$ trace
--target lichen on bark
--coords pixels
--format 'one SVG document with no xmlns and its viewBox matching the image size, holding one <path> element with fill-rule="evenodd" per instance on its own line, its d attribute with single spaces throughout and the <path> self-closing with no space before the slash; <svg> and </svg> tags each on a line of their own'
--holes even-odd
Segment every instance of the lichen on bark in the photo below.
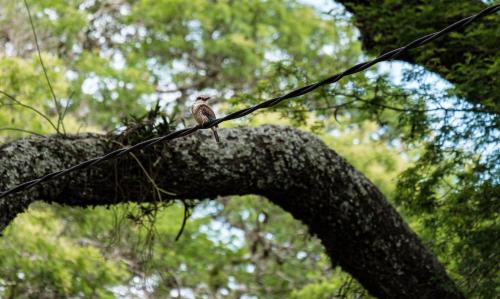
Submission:
<svg viewBox="0 0 500 299">
<path fill-rule="evenodd" d="M 311 233 L 318 236 L 332 259 L 355 277 L 373 295 L 383 298 L 461 298 L 462 296 L 437 260 L 405 223 L 379 190 L 370 181 L 316 137 L 289 127 L 264 126 L 255 128 L 220 129 L 221 144 L 215 143 L 208 132 L 199 132 L 190 136 L 152 147 L 135 153 L 142 167 L 149 171 L 158 186 L 175 194 L 162 199 L 180 199 L 213 198 L 226 195 L 259 194 L 267 197 L 307 225 Z M 13 218 L 35 200 L 41 200 L 74 206 L 107 205 L 131 201 L 156 201 L 154 191 L 137 160 L 127 156 L 61 178 L 0 200 L 0 229 L 4 228 Z M 89 134 L 77 136 L 28 137 L 0 146 L 0 189 L 4 190 L 23 182 L 109 152 L 116 144 L 112 142 L 113 136 Z"/>
</svg>

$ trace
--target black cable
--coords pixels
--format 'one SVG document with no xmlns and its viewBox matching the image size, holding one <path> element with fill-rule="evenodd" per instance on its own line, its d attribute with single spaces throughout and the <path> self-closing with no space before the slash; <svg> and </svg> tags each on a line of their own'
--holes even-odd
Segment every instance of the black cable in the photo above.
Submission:
<svg viewBox="0 0 500 299">
<path fill-rule="evenodd" d="M 454 30 L 467 25 L 476 20 L 486 15 L 492 14 L 500 10 L 500 3 L 489 7 L 472 16 L 460 20 L 437 32 L 432 33 L 417 39 L 404 46 L 386 53 L 372 60 L 358 64 L 340 73 L 331 76 L 320 81 L 294 90 L 284 95 L 267 100 L 251 107 L 234 112 L 204 125 L 199 125 L 192 127 L 179 130 L 166 135 L 146 140 L 129 147 L 125 147 L 111 152 L 105 155 L 88 160 L 66 169 L 54 172 L 33 180 L 25 182 L 1 193 L 0 194 L 0 199 L 10 194 L 25 190 L 49 180 L 61 177 L 68 173 L 94 166 L 108 160 L 114 159 L 133 151 L 145 148 L 161 142 L 178 138 L 188 135 L 198 130 L 212 127 L 226 121 L 240 118 L 260 109 L 272 107 L 285 100 L 303 95 L 312 91 L 322 86 L 336 82 L 346 76 L 362 71 L 379 62 L 395 59 L 403 52 L 426 44 Z"/>
</svg>

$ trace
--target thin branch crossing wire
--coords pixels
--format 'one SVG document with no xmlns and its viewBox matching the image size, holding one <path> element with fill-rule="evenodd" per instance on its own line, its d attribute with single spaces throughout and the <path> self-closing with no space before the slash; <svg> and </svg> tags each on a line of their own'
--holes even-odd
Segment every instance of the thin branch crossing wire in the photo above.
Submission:
<svg viewBox="0 0 500 299">
<path fill-rule="evenodd" d="M 322 86 L 336 82 L 344 77 L 364 70 L 379 62 L 395 59 L 402 53 L 408 50 L 419 47 L 432 41 L 452 31 L 467 25 L 476 20 L 487 15 L 492 14 L 500 10 L 500 3 L 489 7 L 476 14 L 460 20 L 437 32 L 432 33 L 417 39 L 404 46 L 388 52 L 372 60 L 358 64 L 340 73 L 331 76 L 318 82 L 296 89 L 284 95 L 267 100 L 251 107 L 234 112 L 204 125 L 200 125 L 175 131 L 166 135 L 142 141 L 132 146 L 119 149 L 102 156 L 91 159 L 66 169 L 54 172 L 33 180 L 25 182 L 1 193 L 0 194 L 0 199 L 14 193 L 28 189 L 47 181 L 61 177 L 71 172 L 88 168 L 109 160 L 115 159 L 136 150 L 140 150 L 158 143 L 186 136 L 201 129 L 207 129 L 226 121 L 240 118 L 252 113 L 257 110 L 274 106 L 283 101 L 303 95 L 312 91 Z"/>
</svg>

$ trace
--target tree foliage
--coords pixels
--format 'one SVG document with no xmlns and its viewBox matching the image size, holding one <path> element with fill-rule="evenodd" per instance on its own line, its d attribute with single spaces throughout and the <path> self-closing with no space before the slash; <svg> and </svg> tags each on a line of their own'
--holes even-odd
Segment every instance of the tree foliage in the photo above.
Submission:
<svg viewBox="0 0 500 299">
<path fill-rule="evenodd" d="M 335 73 L 370 56 L 391 49 L 440 28 L 483 7 L 479 1 L 420 1 L 404 6 L 401 1 L 342 1 L 354 15 L 334 11 L 329 14 L 295 1 L 183 1 L 171 0 L 67 1 L 41 0 L 28 1 L 50 80 L 60 106 L 65 108 L 64 127 L 68 132 L 120 130 L 125 117 L 143 115 L 158 103 L 177 128 L 190 122 L 187 107 L 196 93 L 214 95 L 218 111 L 231 111 Z M 422 67 L 409 67 L 399 84 L 381 70 L 371 70 L 282 105 L 267 113 L 233 123 L 237 125 L 254 125 L 265 122 L 282 123 L 313 131 L 373 180 L 394 202 L 472 298 L 493 298 L 499 283 L 498 267 L 490 261 L 498 259 L 498 174 L 498 76 L 499 60 L 495 36 L 500 36 L 493 16 L 401 58 L 436 72 L 453 84 L 439 91 Z M 0 295 L 30 298 L 45 290 L 46 298 L 132 295 L 153 297 L 198 296 L 238 298 L 244 294 L 261 298 L 317 298 L 368 295 L 355 281 L 328 262 L 318 241 L 308 236 L 306 228 L 263 199 L 252 196 L 199 203 L 180 240 L 174 243 L 183 214 L 180 206 L 129 205 L 89 211 L 39 205 L 13 223 L 0 241 Z M 44 134 L 54 132 L 60 116 L 43 75 L 27 13 L 22 1 L 0 0 L 0 90 L 9 93 L 0 96 L 0 139 L 8 140 L 29 132 Z M 364 55 L 358 35 L 370 53 Z"/>
<path fill-rule="evenodd" d="M 402 60 L 423 66 L 439 75 L 429 79 L 429 75 L 419 67 L 407 71 L 402 82 L 429 81 L 429 86 L 418 84 L 418 89 L 431 91 L 423 100 L 427 109 L 447 108 L 438 113 L 434 111 L 426 113 L 423 119 L 410 119 L 411 134 L 403 131 L 406 141 L 421 148 L 416 164 L 404 172 L 398 183 L 397 203 L 422 224 L 422 232 L 426 234 L 433 247 L 449 265 L 470 296 L 491 297 L 497 292 L 499 268 L 489 263 L 490 259 L 498 259 L 499 235 L 499 169 L 500 152 L 498 148 L 500 106 L 498 100 L 499 88 L 498 79 L 500 58 L 495 36 L 500 36 L 499 15 L 486 16 L 482 22 L 450 34 L 427 47 L 401 55 Z M 360 28 L 364 46 L 371 53 L 378 53 L 397 47 L 427 33 L 435 31 L 457 20 L 476 13 L 490 4 L 498 4 L 498 1 L 414 1 L 405 5 L 398 1 L 347 1 L 341 1 L 354 14 L 355 22 Z M 433 86 L 436 81 L 444 79 L 452 82 L 437 92 Z"/>
</svg>

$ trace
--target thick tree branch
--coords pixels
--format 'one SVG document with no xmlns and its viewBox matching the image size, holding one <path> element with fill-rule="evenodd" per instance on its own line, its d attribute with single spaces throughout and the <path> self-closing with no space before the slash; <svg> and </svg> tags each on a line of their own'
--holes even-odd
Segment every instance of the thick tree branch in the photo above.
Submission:
<svg viewBox="0 0 500 299">
<path fill-rule="evenodd" d="M 136 153 L 142 164 L 159 187 L 177 194 L 174 198 L 213 198 L 221 195 L 262 194 L 309 226 L 310 232 L 320 238 L 330 257 L 360 281 L 362 285 L 374 295 L 383 298 L 463 298 L 442 267 L 373 184 L 333 151 L 312 135 L 286 127 L 264 126 L 259 128 L 221 129 L 222 144 L 216 144 L 208 133 L 200 133 Z M 35 200 L 42 200 L 75 206 L 105 205 L 128 201 L 151 201 L 157 199 L 151 183 L 135 159 L 128 157 L 80 172 L 0 200 L 0 228 L 4 228 L 13 218 Z M 115 145 L 105 135 L 88 135 L 70 137 L 54 136 L 43 138 L 33 136 L 0 146 L 0 190 L 4 190 L 21 182 L 74 164 L 79 161 L 100 155 L 109 151 Z"/>
</svg>

